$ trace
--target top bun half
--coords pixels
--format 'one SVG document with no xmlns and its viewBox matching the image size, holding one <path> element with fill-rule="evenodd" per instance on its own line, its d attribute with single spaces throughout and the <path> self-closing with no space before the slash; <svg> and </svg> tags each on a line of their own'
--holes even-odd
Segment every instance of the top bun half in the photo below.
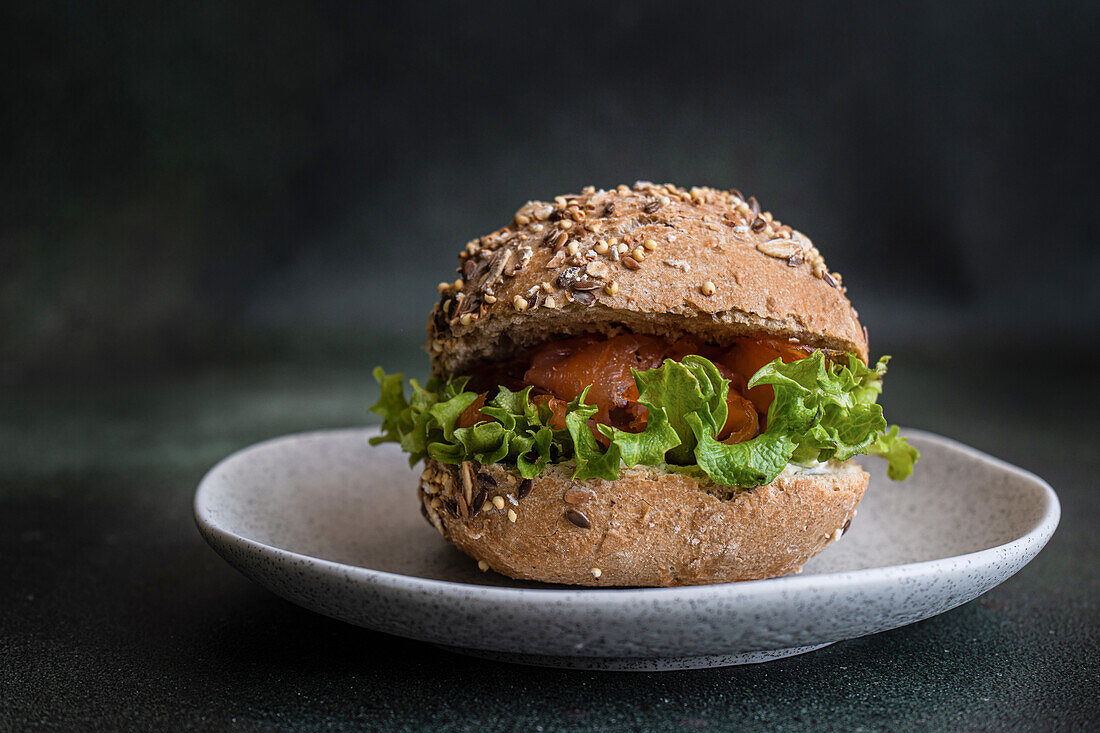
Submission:
<svg viewBox="0 0 1100 733">
<path fill-rule="evenodd" d="M 721 346 L 742 335 L 790 338 L 813 347 L 854 354 L 866 362 L 868 351 L 867 336 L 845 294 L 839 273 L 830 272 L 810 238 L 775 219 L 753 199 L 732 191 L 640 183 L 607 191 L 586 188 L 578 195 L 556 196 L 554 203 L 531 201 L 522 207 L 508 226 L 468 243 L 460 254 L 459 281 L 443 284 L 428 327 L 433 375 L 460 374 L 481 363 L 508 358 L 518 350 L 554 338 L 593 332 L 612 334 L 624 331 L 675 338 L 687 334 Z"/>
</svg>

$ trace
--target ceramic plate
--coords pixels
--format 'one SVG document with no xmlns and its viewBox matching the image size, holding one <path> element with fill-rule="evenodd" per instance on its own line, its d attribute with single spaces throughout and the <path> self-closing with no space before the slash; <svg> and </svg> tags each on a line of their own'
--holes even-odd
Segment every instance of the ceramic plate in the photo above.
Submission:
<svg viewBox="0 0 1100 733">
<path fill-rule="evenodd" d="M 420 515 L 414 493 L 419 474 L 395 445 L 368 446 L 373 429 L 307 433 L 272 440 L 236 453 L 215 466 L 200 483 L 194 502 L 199 529 L 213 548 L 242 573 L 293 603 L 350 623 L 479 655 L 533 664 L 604 669 L 678 669 L 765 661 L 919 621 L 967 602 L 1009 578 L 1034 557 L 1050 538 L 1059 521 L 1059 502 L 1050 486 L 1034 475 L 945 438 L 917 431 L 903 431 L 924 454 L 913 477 L 901 485 L 887 480 L 881 459 L 860 458 L 872 477 L 870 487 L 847 534 L 806 565 L 802 574 L 769 580 L 681 588 L 585 589 L 525 582 L 479 571 L 474 561 L 445 543 Z"/>
</svg>

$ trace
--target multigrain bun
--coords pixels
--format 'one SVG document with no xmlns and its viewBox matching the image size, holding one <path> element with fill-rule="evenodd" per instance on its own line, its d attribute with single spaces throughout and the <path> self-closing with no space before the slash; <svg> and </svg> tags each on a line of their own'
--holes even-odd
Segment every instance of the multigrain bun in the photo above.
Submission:
<svg viewBox="0 0 1100 733">
<path fill-rule="evenodd" d="M 845 531 L 866 488 L 869 477 L 857 464 L 832 462 L 814 470 L 780 475 L 773 483 L 749 490 L 734 490 L 686 475 L 646 466 L 623 470 L 618 480 L 571 481 L 571 465 L 551 465 L 539 477 L 526 482 L 506 466 L 446 465 L 427 459 L 419 491 L 424 513 L 446 539 L 487 567 L 511 577 L 555 583 L 594 586 L 671 586 L 763 579 L 799 571 L 804 563 Z"/>
<path fill-rule="evenodd" d="M 431 313 L 428 348 L 434 377 L 465 375 L 480 366 L 508 360 L 527 347 L 572 335 L 633 333 L 659 336 L 671 341 L 685 335 L 714 346 L 730 346 L 740 337 L 788 338 L 836 356 L 847 352 L 867 361 L 868 341 L 837 273 L 830 272 L 809 238 L 776 220 L 753 199 L 735 191 L 640 184 L 555 198 L 555 203 L 527 202 L 507 227 L 468 243 L 460 256 L 458 281 L 439 284 L 440 299 Z M 720 486 L 693 473 L 649 466 L 622 469 L 618 480 L 571 481 L 572 464 L 551 465 L 535 479 L 523 480 L 509 466 L 444 465 L 427 458 L 419 489 L 423 513 L 445 538 L 488 568 L 512 577 L 554 583 L 598 586 L 666 586 L 762 579 L 798 571 L 806 561 L 844 533 L 867 486 L 868 475 L 853 462 L 832 462 L 809 470 L 790 467 L 768 485 L 742 489 Z"/>
<path fill-rule="evenodd" d="M 839 273 L 831 273 L 809 238 L 774 219 L 754 199 L 735 192 L 642 183 L 609 191 L 585 188 L 580 195 L 558 196 L 554 203 L 530 202 L 521 208 L 508 226 L 468 244 L 460 256 L 460 281 L 440 286 L 441 297 L 429 324 L 429 351 L 435 376 L 457 375 L 482 362 L 506 358 L 518 350 L 551 337 L 585 333 L 629 332 L 670 337 L 691 334 L 721 346 L 742 335 L 794 338 L 805 345 L 867 357 L 867 338 L 845 294 Z"/>
</svg>

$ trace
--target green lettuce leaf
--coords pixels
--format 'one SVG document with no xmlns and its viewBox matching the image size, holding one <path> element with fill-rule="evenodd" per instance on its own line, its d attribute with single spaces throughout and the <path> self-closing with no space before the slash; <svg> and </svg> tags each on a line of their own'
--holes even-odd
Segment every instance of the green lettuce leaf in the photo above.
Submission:
<svg viewBox="0 0 1100 733">
<path fill-rule="evenodd" d="M 641 396 L 639 403 L 647 408 L 647 422 L 644 430 L 637 433 L 627 432 L 601 424 L 597 425 L 598 430 L 610 441 L 609 452 L 613 450 L 617 451 L 622 464 L 629 468 L 638 465 L 655 465 L 665 462 L 666 454 L 680 445 L 681 440 L 677 432 L 671 425 L 666 411 Z M 637 378 L 638 372 L 634 372 Z"/>
<path fill-rule="evenodd" d="M 589 427 L 588 421 L 597 413 L 598 408 L 584 404 L 589 388 L 585 388 L 579 396 L 569 403 L 565 419 L 572 444 L 573 454 L 577 467 L 573 475 L 575 480 L 585 480 L 591 478 L 601 478 L 612 480 L 618 478 L 621 459 L 621 452 L 613 442 L 606 451 L 602 448 Z"/>
<path fill-rule="evenodd" d="M 778 428 L 796 438 L 797 448 L 792 457 L 796 462 L 804 463 L 833 459 L 846 460 L 864 451 L 887 426 L 880 407 L 874 401 L 881 392 L 881 378 L 885 371 L 885 359 L 870 368 L 854 357 L 850 357 L 848 366 L 830 365 L 822 352 L 818 351 L 808 358 L 787 364 L 777 360 L 763 367 L 749 382 L 749 388 L 766 383 L 774 388 L 776 398 L 769 411 L 768 432 Z"/>
<path fill-rule="evenodd" d="M 522 477 L 527 478 L 534 478 L 541 474 L 546 467 L 552 460 L 555 454 L 554 437 L 554 431 L 547 427 L 541 427 L 535 434 L 530 447 L 526 450 L 519 452 L 516 458 L 517 467 Z"/>
<path fill-rule="evenodd" d="M 687 417 L 695 413 L 716 435 L 725 423 L 728 409 L 725 399 L 729 384 L 710 361 L 690 354 L 681 362 L 668 359 L 658 368 L 644 372 L 633 372 L 642 404 L 646 405 L 651 414 L 663 412 L 669 425 L 675 432 L 679 442 L 670 452 L 667 462 L 684 465 L 694 463 L 693 457 L 697 439 Z"/>
<path fill-rule="evenodd" d="M 445 401 L 432 404 L 429 411 L 441 428 L 445 439 L 449 441 L 454 440 L 455 424 L 460 416 L 478 397 L 477 393 L 465 392 Z"/>
<path fill-rule="evenodd" d="M 871 367 L 850 356 L 847 365 L 831 363 L 820 350 L 807 358 L 787 364 L 778 359 L 759 369 L 747 386 L 771 385 L 775 396 L 768 413 L 767 430 L 749 441 L 729 445 L 716 440 L 726 420 L 729 383 L 709 360 L 692 354 L 679 361 L 668 360 L 653 370 L 634 372 L 640 403 L 647 411 L 646 429 L 635 434 L 592 422 L 598 408 L 585 404 L 588 388 L 567 405 L 564 430 L 550 427 L 551 408 L 531 401 L 531 386 L 516 392 L 503 387 L 479 412 L 484 419 L 469 427 L 457 427 L 458 418 L 477 400 L 477 393 L 464 390 L 468 379 L 432 380 L 423 386 L 411 379 L 412 395 L 406 400 L 400 374 L 388 375 L 380 368 L 373 373 L 382 387 L 378 402 L 370 409 L 383 419 L 381 434 L 370 442 L 398 442 L 410 456 L 410 465 L 427 456 L 450 465 L 470 460 L 483 464 L 502 463 L 515 465 L 522 476 L 533 479 L 552 463 L 574 461 L 574 479 L 617 479 L 623 466 L 666 465 L 675 470 L 701 471 L 720 484 L 746 488 L 771 482 L 788 464 L 847 459 L 860 454 L 880 455 L 888 461 L 888 476 L 899 481 L 911 474 L 919 453 L 887 425 L 877 399 L 881 392 L 888 356 Z M 592 425 L 607 441 L 597 440 Z"/>
<path fill-rule="evenodd" d="M 533 388 L 529 386 L 518 392 L 514 392 L 504 387 L 499 387 L 498 393 L 486 406 L 481 409 L 481 413 L 500 422 L 509 430 L 523 430 L 531 426 L 541 426 L 542 422 L 536 405 L 530 401 L 530 393 Z"/>
<path fill-rule="evenodd" d="M 915 447 L 908 445 L 907 440 L 898 435 L 898 426 L 893 426 L 888 433 L 878 436 L 868 449 L 867 454 L 882 457 L 888 461 L 888 476 L 894 481 L 902 481 L 912 474 L 915 462 L 920 458 L 920 453 Z"/>
<path fill-rule="evenodd" d="M 774 434 L 766 433 L 748 441 L 732 444 L 725 444 L 716 440 L 714 431 L 704 424 L 699 416 L 693 412 L 689 420 L 698 441 L 695 451 L 696 460 L 700 468 L 715 482 L 726 486 L 750 487 L 770 483 L 786 467 L 795 448 L 795 440 L 790 436 L 782 433 Z"/>
<path fill-rule="evenodd" d="M 369 439 L 372 446 L 385 442 L 400 442 L 402 433 L 411 430 L 412 424 L 410 406 L 404 395 L 403 380 L 403 373 L 387 375 L 381 367 L 376 367 L 373 373 L 380 386 L 380 398 L 370 410 L 381 417 L 383 421 L 381 435 Z"/>
</svg>

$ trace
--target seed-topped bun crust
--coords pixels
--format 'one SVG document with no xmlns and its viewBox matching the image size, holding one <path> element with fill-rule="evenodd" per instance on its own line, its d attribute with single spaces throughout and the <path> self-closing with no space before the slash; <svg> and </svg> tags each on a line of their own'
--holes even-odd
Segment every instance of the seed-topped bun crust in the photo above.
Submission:
<svg viewBox="0 0 1100 733">
<path fill-rule="evenodd" d="M 554 203 L 528 202 L 508 226 L 468 244 L 460 256 L 459 281 L 440 284 L 441 301 L 434 307 L 428 329 L 433 374 L 458 374 L 482 362 L 506 358 L 519 349 L 551 338 L 589 332 L 616 333 L 622 331 L 671 337 L 691 334 L 721 346 L 744 334 L 791 338 L 811 346 L 852 353 L 867 360 L 867 338 L 847 297 L 839 274 L 828 270 L 818 250 L 806 236 L 777 221 L 752 198 L 732 191 L 640 183 L 607 191 L 586 188 L 578 195 L 558 196 Z"/>
<path fill-rule="evenodd" d="M 550 465 L 540 476 L 526 482 L 505 466 L 446 465 L 427 459 L 419 493 L 424 515 L 446 539 L 477 560 L 483 569 L 491 568 L 513 578 L 587 586 L 672 586 L 763 579 L 799 571 L 804 563 L 842 535 L 866 489 L 869 476 L 854 462 L 832 463 L 816 471 L 782 475 L 770 484 L 747 490 L 732 490 L 703 483 L 690 476 L 648 467 L 624 469 L 618 480 L 571 481 L 571 466 Z"/>
</svg>

